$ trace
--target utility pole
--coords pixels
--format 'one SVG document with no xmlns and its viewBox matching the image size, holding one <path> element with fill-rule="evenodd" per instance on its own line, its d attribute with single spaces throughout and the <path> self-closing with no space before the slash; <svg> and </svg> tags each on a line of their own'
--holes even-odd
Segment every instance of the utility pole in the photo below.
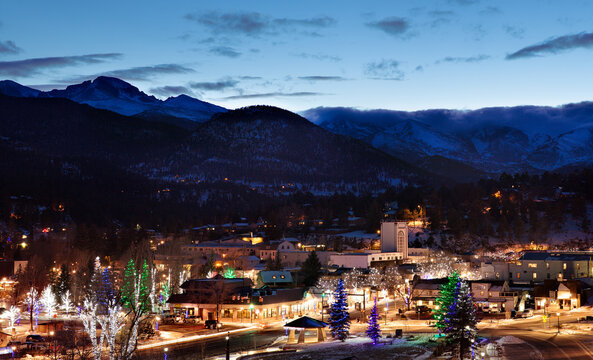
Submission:
<svg viewBox="0 0 593 360">
<path fill-rule="evenodd" d="M 557 334 L 561 333 L 560 332 L 560 314 L 561 313 L 557 312 L 557 325 L 558 323 L 557 327 L 558 325 Z"/>
</svg>

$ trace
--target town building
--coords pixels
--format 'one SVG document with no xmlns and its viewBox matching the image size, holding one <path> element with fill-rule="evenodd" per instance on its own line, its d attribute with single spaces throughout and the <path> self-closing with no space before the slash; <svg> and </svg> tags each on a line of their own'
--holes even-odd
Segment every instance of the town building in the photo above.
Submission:
<svg viewBox="0 0 593 360">
<path fill-rule="evenodd" d="M 402 254 L 403 259 L 408 259 L 408 223 L 404 221 L 383 221 L 381 224 L 381 252 L 388 253 L 398 252 Z"/>
</svg>

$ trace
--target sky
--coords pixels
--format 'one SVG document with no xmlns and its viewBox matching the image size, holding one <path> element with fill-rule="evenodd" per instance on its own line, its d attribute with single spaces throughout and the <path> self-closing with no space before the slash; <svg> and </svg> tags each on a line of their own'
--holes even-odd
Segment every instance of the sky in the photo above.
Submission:
<svg viewBox="0 0 593 360">
<path fill-rule="evenodd" d="M 485 0 L 347 1 L 268 1 L 224 0 L 216 1 L 111 1 L 0 1 L 0 79 L 8 79 L 43 90 L 59 88 L 103 75 L 120 77 L 148 93 L 163 99 L 183 93 L 229 108 L 260 104 L 274 105 L 295 111 L 321 106 L 413 110 L 436 108 L 474 109 L 491 106 L 538 105 L 556 105 L 593 99 L 593 2 L 584 0 L 491 1 Z"/>
</svg>

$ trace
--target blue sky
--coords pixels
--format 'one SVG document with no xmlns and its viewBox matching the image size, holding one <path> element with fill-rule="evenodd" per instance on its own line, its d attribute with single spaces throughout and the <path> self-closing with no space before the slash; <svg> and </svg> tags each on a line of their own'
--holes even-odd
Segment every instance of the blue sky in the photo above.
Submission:
<svg viewBox="0 0 593 360">
<path fill-rule="evenodd" d="M 65 0 L 61 1 L 0 1 L 0 79 L 9 79 L 42 89 L 59 88 L 104 74 L 120 77 L 148 93 L 163 98 L 184 93 L 230 108 L 256 104 L 270 104 L 296 111 L 319 106 L 340 106 L 410 110 L 434 108 L 472 109 L 489 106 L 508 106 L 524 104 L 555 105 L 593 99 L 593 18 L 593 1 L 496 1 L 474 0 L 362 1 L 217 1 L 107 1 L 85 2 Z"/>
</svg>

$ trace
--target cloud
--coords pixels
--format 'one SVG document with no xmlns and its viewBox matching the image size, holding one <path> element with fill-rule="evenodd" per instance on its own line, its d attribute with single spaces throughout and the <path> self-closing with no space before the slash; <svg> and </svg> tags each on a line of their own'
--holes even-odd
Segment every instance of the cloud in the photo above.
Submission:
<svg viewBox="0 0 593 360">
<path fill-rule="evenodd" d="M 332 26 L 336 24 L 336 19 L 326 16 L 322 16 L 324 17 L 320 17 L 305 19 L 294 19 L 284 18 L 274 19 L 273 23 L 279 26 L 288 27 L 312 27 L 323 28 Z"/>
<path fill-rule="evenodd" d="M 481 15 L 485 15 L 489 16 L 491 15 L 502 14 L 502 10 L 499 8 L 495 6 L 489 6 L 483 9 L 479 12 Z"/>
<path fill-rule="evenodd" d="M 504 29 L 506 33 L 515 38 L 517 38 L 522 39 L 525 32 L 525 29 L 519 27 L 509 26 L 511 25 L 506 25 L 502 28 Z"/>
<path fill-rule="evenodd" d="M 454 3 L 459 5 L 463 5 L 464 6 L 477 4 L 480 0 L 449 0 L 450 3 Z"/>
<path fill-rule="evenodd" d="M 186 74 L 196 72 L 192 69 L 178 64 L 157 64 L 159 65 L 135 67 L 124 69 L 120 69 L 108 71 L 92 75 L 85 75 L 77 76 L 62 80 L 60 81 L 66 83 L 79 82 L 95 78 L 99 76 L 105 76 L 114 77 L 130 81 L 146 81 L 160 75 L 179 74 Z"/>
<path fill-rule="evenodd" d="M 17 46 L 16 45 L 13 41 L 7 40 L 9 41 L 0 41 L 0 54 L 17 54 L 19 53 L 23 50 Z"/>
<path fill-rule="evenodd" d="M 341 57 L 323 54 L 307 53 L 295 53 L 294 56 L 299 57 L 306 59 L 323 60 L 327 60 L 335 62 L 339 62 L 343 59 Z"/>
<path fill-rule="evenodd" d="M 404 74 L 399 68 L 399 61 L 385 59 L 380 61 L 368 63 L 366 66 L 365 73 L 368 77 L 375 79 L 388 80 L 404 80 Z"/>
<path fill-rule="evenodd" d="M 160 87 L 150 88 L 149 92 L 155 95 L 166 97 L 175 96 L 182 94 L 191 95 L 193 96 L 193 92 L 188 88 L 184 86 L 162 86 Z"/>
<path fill-rule="evenodd" d="M 188 85 L 193 89 L 199 90 L 214 91 L 219 91 L 224 90 L 230 88 L 234 88 L 238 83 L 238 81 L 231 79 L 224 79 L 214 82 L 193 82 Z"/>
<path fill-rule="evenodd" d="M 297 78 L 301 80 L 314 81 L 342 81 L 347 80 L 346 78 L 339 76 L 302 76 Z"/>
<path fill-rule="evenodd" d="M 327 16 L 300 19 L 288 18 L 273 18 L 262 14 L 258 12 L 230 12 L 226 13 L 212 12 L 207 13 L 193 13 L 185 15 L 185 19 L 191 21 L 208 28 L 214 33 L 219 34 L 241 34 L 249 36 L 272 35 L 284 32 L 293 31 L 297 29 L 317 29 L 329 27 L 335 24 L 336 20 Z M 320 34 L 313 32 L 306 32 L 303 34 L 316 36 Z"/>
<path fill-rule="evenodd" d="M 468 57 L 446 57 L 435 62 L 437 64 L 445 62 L 456 63 L 475 63 L 483 61 L 489 59 L 490 57 L 489 55 L 481 54 L 477 55 Z"/>
<path fill-rule="evenodd" d="M 408 20 L 403 18 L 395 17 L 389 17 L 382 20 L 368 23 L 366 25 L 372 28 L 378 29 L 390 35 L 394 36 L 398 36 L 404 33 L 408 30 L 410 26 Z"/>
<path fill-rule="evenodd" d="M 105 53 L 103 54 L 91 54 L 75 56 L 50 57 L 40 58 L 34 58 L 12 61 L 0 61 L 0 75 L 5 75 L 19 77 L 26 77 L 41 73 L 42 71 L 53 68 L 59 68 L 71 66 L 100 63 L 121 58 L 122 54 L 116 53 Z"/>
<path fill-rule="evenodd" d="M 525 47 L 517 51 L 507 55 L 505 59 L 510 60 L 540 56 L 544 54 L 553 54 L 578 48 L 588 48 L 593 47 L 593 33 L 582 32 L 578 34 L 568 35 L 552 38 L 544 41 L 540 43 Z"/>
<path fill-rule="evenodd" d="M 272 97 L 303 97 L 312 96 L 327 95 L 323 93 L 311 92 L 293 92 L 289 93 L 281 92 L 271 92 L 269 93 L 247 94 L 236 95 L 223 98 L 223 100 L 247 99 L 265 98 Z"/>
<path fill-rule="evenodd" d="M 242 54 L 234 49 L 234 48 L 226 46 L 220 46 L 216 47 L 210 48 L 209 52 L 216 55 L 234 58 L 238 57 Z"/>
</svg>

